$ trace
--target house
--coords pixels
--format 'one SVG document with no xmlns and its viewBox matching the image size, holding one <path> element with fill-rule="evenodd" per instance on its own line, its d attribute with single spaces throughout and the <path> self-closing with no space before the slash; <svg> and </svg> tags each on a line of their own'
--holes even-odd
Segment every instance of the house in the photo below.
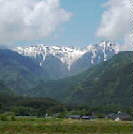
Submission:
<svg viewBox="0 0 133 134">
<path fill-rule="evenodd" d="M 82 116 L 81 119 L 92 120 L 92 119 L 96 119 L 96 117 L 92 116 Z"/>
<path fill-rule="evenodd" d="M 113 120 L 116 118 L 116 114 L 114 113 L 110 113 L 112 114 L 109 114 L 104 118 L 109 119 L 113 119 Z"/>
<path fill-rule="evenodd" d="M 121 112 L 117 114 L 115 118 L 115 121 L 121 121 L 119 120 L 124 121 L 128 121 L 132 120 L 130 115 L 129 115 L 126 113 L 121 113 Z"/>
<path fill-rule="evenodd" d="M 120 112 L 116 113 L 118 114 L 113 113 L 106 116 L 106 118 L 115 120 L 116 121 L 128 121 L 132 120 L 132 117 L 126 113 Z"/>
<path fill-rule="evenodd" d="M 89 120 L 96 119 L 96 117 L 94 116 L 87 116 L 83 115 L 85 116 L 77 115 L 68 115 L 70 116 L 66 116 L 66 118 L 75 119 L 80 119 Z"/>
<path fill-rule="evenodd" d="M 68 115 L 70 116 L 66 116 L 66 118 L 75 119 L 81 119 L 81 116 L 79 115 Z"/>
<path fill-rule="evenodd" d="M 59 117 L 60 113 L 56 113 L 51 116 L 56 118 Z"/>
</svg>

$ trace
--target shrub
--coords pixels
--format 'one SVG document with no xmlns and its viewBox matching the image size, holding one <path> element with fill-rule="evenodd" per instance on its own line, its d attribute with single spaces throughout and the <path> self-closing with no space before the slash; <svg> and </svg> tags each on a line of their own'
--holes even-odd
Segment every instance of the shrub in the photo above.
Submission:
<svg viewBox="0 0 133 134">
<path fill-rule="evenodd" d="M 8 118 L 5 114 L 1 114 L 0 116 L 0 120 L 3 121 L 8 121 Z"/>
<path fill-rule="evenodd" d="M 0 115 L 0 120 L 3 121 L 15 121 L 16 119 L 14 113 L 4 113 Z"/>
</svg>

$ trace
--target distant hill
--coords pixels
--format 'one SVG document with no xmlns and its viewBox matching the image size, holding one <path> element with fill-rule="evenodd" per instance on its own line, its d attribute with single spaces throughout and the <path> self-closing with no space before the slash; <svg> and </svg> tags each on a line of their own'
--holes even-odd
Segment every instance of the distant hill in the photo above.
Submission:
<svg viewBox="0 0 133 134">
<path fill-rule="evenodd" d="M 133 99 L 132 95 L 133 67 L 133 52 L 121 52 L 117 55 L 116 55 L 111 59 L 107 61 L 94 66 L 88 70 L 84 72 L 79 75 L 55 81 L 52 81 L 41 83 L 35 88 L 31 89 L 27 94 L 32 96 L 51 97 L 65 102 L 65 103 L 81 105 L 89 105 L 93 106 L 106 105 L 112 105 L 114 104 L 127 106 L 131 105 L 132 99 Z"/>
</svg>

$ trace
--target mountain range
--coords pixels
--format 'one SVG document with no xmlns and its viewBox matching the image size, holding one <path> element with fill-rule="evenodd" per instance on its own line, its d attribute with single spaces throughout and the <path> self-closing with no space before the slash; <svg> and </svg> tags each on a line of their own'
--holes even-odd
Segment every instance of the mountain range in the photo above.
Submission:
<svg viewBox="0 0 133 134">
<path fill-rule="evenodd" d="M 57 79 L 66 77 L 77 74 L 91 67 L 92 65 L 97 64 L 103 61 L 107 61 L 109 59 L 114 55 L 118 53 L 119 51 L 118 45 L 110 41 L 103 41 L 105 42 L 101 42 L 98 44 L 93 44 L 81 49 L 80 48 L 68 47 L 54 46 L 50 46 L 42 45 L 44 44 L 34 46 L 18 47 L 14 49 L 13 49 L 21 55 L 23 56 L 27 56 L 34 60 L 35 62 L 49 74 L 49 78 L 52 79 Z"/>
<path fill-rule="evenodd" d="M 112 105 L 114 104 L 127 106 L 131 105 L 131 99 L 133 99 L 131 93 L 132 88 L 133 58 L 133 53 L 129 51 L 125 52 L 120 52 L 118 46 L 114 43 L 109 41 L 105 41 L 98 44 L 90 45 L 86 47 L 81 49 L 72 47 L 66 47 L 52 46 L 40 45 L 23 47 L 19 47 L 12 49 L 0 49 L 0 84 L 0 88 L 1 92 L 5 91 L 20 95 L 34 97 L 49 97 L 60 101 L 68 104 L 81 105 L 89 105 L 93 106 L 97 105 Z"/>
</svg>

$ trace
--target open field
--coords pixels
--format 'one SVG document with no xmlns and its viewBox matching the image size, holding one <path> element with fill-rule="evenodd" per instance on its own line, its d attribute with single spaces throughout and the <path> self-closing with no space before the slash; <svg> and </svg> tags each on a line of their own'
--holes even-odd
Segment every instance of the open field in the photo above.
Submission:
<svg viewBox="0 0 133 134">
<path fill-rule="evenodd" d="M 133 122 L 117 122 L 106 120 L 96 120 L 92 121 L 82 120 L 62 119 L 37 119 L 33 118 L 29 119 L 25 118 L 20 118 L 15 121 L 0 121 L 0 134 L 131 134 L 133 128 L 132 123 Z"/>
</svg>

